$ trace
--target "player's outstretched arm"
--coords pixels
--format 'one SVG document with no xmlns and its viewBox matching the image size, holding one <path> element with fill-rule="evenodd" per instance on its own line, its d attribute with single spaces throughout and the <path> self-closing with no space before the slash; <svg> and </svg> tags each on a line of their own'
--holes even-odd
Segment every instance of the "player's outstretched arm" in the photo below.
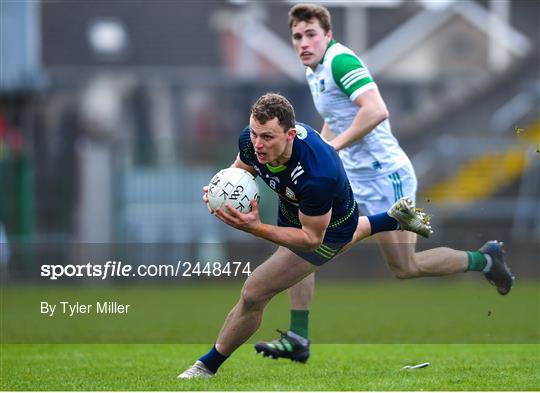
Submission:
<svg viewBox="0 0 540 393">
<path fill-rule="evenodd" d="M 305 251 L 311 251 L 316 249 L 322 244 L 326 230 L 330 222 L 331 214 L 332 210 L 321 216 L 308 216 L 299 212 L 299 218 L 303 228 L 280 227 L 263 223 L 260 220 L 256 201 L 251 201 L 252 209 L 250 213 L 244 214 L 235 209 L 230 204 L 226 206 L 229 211 L 222 209 L 217 209 L 215 213 L 217 217 L 227 224 L 237 229 L 244 231 L 282 246 L 293 248 Z"/>
</svg>

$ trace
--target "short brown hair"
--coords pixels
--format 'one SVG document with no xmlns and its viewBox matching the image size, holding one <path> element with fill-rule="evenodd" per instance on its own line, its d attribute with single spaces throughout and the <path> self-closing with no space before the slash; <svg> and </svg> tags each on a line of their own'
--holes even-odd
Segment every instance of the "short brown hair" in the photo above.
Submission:
<svg viewBox="0 0 540 393">
<path fill-rule="evenodd" d="M 329 12 L 327 8 L 318 5 L 312 4 L 297 4 L 290 9 L 288 13 L 288 22 L 290 30 L 292 30 L 293 24 L 300 22 L 308 22 L 315 18 L 326 33 L 332 29 L 331 24 L 331 17 Z"/>
<path fill-rule="evenodd" d="M 293 107 L 285 97 L 277 93 L 267 93 L 259 98 L 253 105 L 251 109 L 251 114 L 259 123 L 264 125 L 268 121 L 277 118 L 285 132 L 295 127 L 295 115 Z"/>
</svg>

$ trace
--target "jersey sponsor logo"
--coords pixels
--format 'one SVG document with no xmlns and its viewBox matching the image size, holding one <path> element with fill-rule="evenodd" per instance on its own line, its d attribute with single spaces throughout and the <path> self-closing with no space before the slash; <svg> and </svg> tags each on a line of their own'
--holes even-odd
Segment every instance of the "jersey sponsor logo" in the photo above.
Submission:
<svg viewBox="0 0 540 393">
<path fill-rule="evenodd" d="M 291 173 L 291 178 L 293 182 L 296 186 L 297 183 L 297 179 L 304 173 L 304 171 L 300 163 L 298 163 L 298 164 Z"/>
<path fill-rule="evenodd" d="M 291 199 L 289 200 L 297 201 L 297 198 L 294 192 L 288 187 L 286 187 L 285 193 L 287 198 Z"/>
<path fill-rule="evenodd" d="M 300 139 L 302 140 L 306 138 L 308 134 L 308 132 L 303 126 L 296 124 L 295 128 L 296 130 L 296 136 Z"/>
</svg>

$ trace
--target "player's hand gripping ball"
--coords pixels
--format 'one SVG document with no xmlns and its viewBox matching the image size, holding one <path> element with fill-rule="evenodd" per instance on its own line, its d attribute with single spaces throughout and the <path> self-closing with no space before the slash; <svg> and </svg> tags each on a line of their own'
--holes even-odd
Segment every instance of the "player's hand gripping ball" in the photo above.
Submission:
<svg viewBox="0 0 540 393">
<path fill-rule="evenodd" d="M 227 168 L 218 172 L 211 180 L 208 186 L 208 204 L 213 211 L 222 208 L 229 204 L 242 213 L 249 213 L 251 209 L 250 203 L 253 199 L 259 202 L 260 197 L 257 183 L 253 175 L 244 169 L 236 168 Z"/>
</svg>

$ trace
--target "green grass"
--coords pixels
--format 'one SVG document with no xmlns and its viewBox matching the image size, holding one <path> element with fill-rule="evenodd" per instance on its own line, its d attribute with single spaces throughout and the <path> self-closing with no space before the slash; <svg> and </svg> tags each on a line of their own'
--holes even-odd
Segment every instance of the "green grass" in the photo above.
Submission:
<svg viewBox="0 0 540 393">
<path fill-rule="evenodd" d="M 499 296 L 485 280 L 466 281 L 436 279 L 416 281 L 318 283 L 311 314 L 311 334 L 316 343 L 327 344 L 359 343 L 384 344 L 389 343 L 410 344 L 467 343 L 476 344 L 485 343 L 532 344 L 540 342 L 540 307 L 539 286 L 537 282 L 519 282 L 508 296 Z M 192 344 L 213 342 L 227 313 L 237 301 L 242 282 L 221 283 L 170 285 L 76 286 L 8 286 L 1 289 L 1 337 L 3 343 L 171 343 Z M 50 317 L 40 314 L 40 302 L 77 301 L 88 304 L 112 299 L 131 305 L 128 315 L 102 315 L 88 314 L 71 317 L 64 315 Z M 286 294 L 280 294 L 270 304 L 265 313 L 263 324 L 253 339 L 265 339 L 275 334 L 274 329 L 288 327 L 288 302 Z"/>
<path fill-rule="evenodd" d="M 175 376 L 208 349 L 208 345 L 134 345 L 100 344 L 72 345 L 58 344 L 40 345 L 11 344 L 2 346 L 2 390 L 207 390 L 334 390 L 338 391 L 357 390 L 540 390 L 539 346 L 510 344 L 502 345 L 432 345 L 352 345 L 322 344 L 314 345 L 312 359 L 305 365 L 283 360 L 272 360 L 255 355 L 250 346 L 244 346 L 227 361 L 215 378 L 210 380 L 178 381 Z M 415 370 L 400 370 L 405 364 L 416 364 L 425 361 L 432 362 L 428 368 Z"/>
<path fill-rule="evenodd" d="M 519 282 L 508 296 L 500 296 L 480 277 L 469 275 L 466 280 L 444 280 L 318 283 L 311 314 L 312 359 L 305 365 L 265 359 L 255 355 L 251 345 L 242 346 L 225 364 L 215 379 L 204 381 L 177 381 L 176 376 L 210 348 L 228 311 L 238 298 L 241 282 L 222 283 L 177 283 L 173 285 L 39 286 L 9 285 L 0 287 L 0 330 L 2 341 L 0 356 L 0 389 L 6 390 L 338 390 L 540 390 L 540 302 L 538 282 Z M 128 315 L 92 315 L 49 317 L 39 314 L 40 301 L 56 302 L 61 300 L 87 302 L 114 300 L 131 304 L 133 312 Z M 279 295 L 268 307 L 262 325 L 252 340 L 276 338 L 275 328 L 287 329 L 288 323 L 288 303 L 286 295 Z M 428 368 L 415 370 L 400 370 L 404 365 L 425 362 L 432 362 Z"/>
</svg>

